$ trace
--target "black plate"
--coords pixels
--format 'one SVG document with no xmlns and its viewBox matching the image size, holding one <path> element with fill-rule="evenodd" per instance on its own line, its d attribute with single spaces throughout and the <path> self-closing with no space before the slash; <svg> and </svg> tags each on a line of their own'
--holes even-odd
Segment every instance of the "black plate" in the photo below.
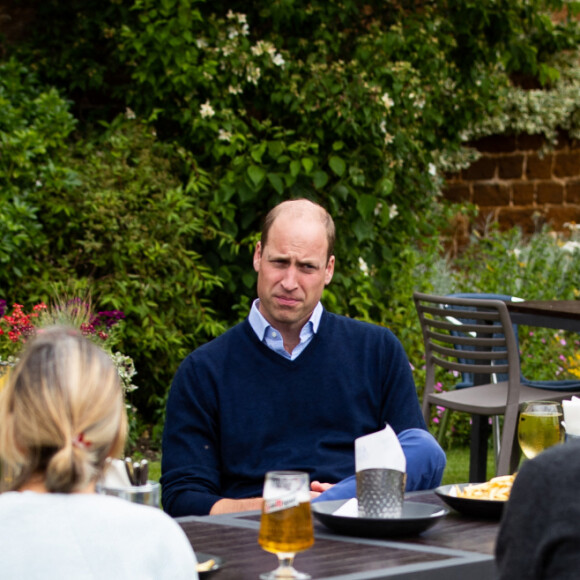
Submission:
<svg viewBox="0 0 580 580">
<path fill-rule="evenodd" d="M 221 557 L 210 554 L 199 552 L 195 552 L 197 558 L 198 564 L 202 564 L 212 558 L 215 562 L 212 568 L 208 570 L 204 571 L 198 571 L 199 577 L 201 578 L 221 568 L 224 562 L 224 561 Z"/>
<path fill-rule="evenodd" d="M 493 519 L 500 519 L 505 505 L 507 501 L 488 500 L 465 498 L 457 497 L 449 494 L 456 485 L 460 490 L 471 484 L 463 483 L 461 484 L 455 484 L 440 486 L 434 490 L 435 494 L 439 496 L 447 505 L 464 515 L 475 517 Z"/>
<path fill-rule="evenodd" d="M 312 503 L 312 514 L 323 524 L 334 531 L 349 535 L 371 537 L 399 537 L 419 534 L 433 525 L 442 517 L 450 513 L 447 509 L 432 505 L 414 502 L 404 502 L 401 518 L 363 518 L 334 515 L 335 511 L 348 500 L 336 500 L 332 501 Z"/>
</svg>

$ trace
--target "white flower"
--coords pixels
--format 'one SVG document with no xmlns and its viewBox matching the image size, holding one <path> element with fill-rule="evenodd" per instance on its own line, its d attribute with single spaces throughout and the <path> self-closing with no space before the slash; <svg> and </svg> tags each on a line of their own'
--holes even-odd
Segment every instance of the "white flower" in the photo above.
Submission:
<svg viewBox="0 0 580 580">
<path fill-rule="evenodd" d="M 261 75 L 261 69 L 253 64 L 249 64 L 247 72 L 247 81 L 252 83 L 256 85 Z"/>
<path fill-rule="evenodd" d="M 569 241 L 562 245 L 561 249 L 568 252 L 572 253 L 576 250 L 580 250 L 580 242 L 574 241 Z"/>
<path fill-rule="evenodd" d="M 359 257 L 359 268 L 363 274 L 368 275 L 369 270 L 367 264 L 362 257 Z"/>
<path fill-rule="evenodd" d="M 218 139 L 224 141 L 230 142 L 232 137 L 232 133 L 227 131 L 223 129 L 219 129 L 218 135 Z"/>
<path fill-rule="evenodd" d="M 230 9 L 227 14 L 226 16 L 228 19 L 232 19 L 236 18 L 236 14 Z"/>
<path fill-rule="evenodd" d="M 251 51 L 253 55 L 258 56 L 262 55 L 264 49 L 263 44 L 260 40 L 256 45 L 251 47 Z"/>
<path fill-rule="evenodd" d="M 522 251 L 518 248 L 514 248 L 513 250 L 508 251 L 508 253 L 512 254 L 516 259 L 520 256 Z"/>
<path fill-rule="evenodd" d="M 394 204 L 389 207 L 389 217 L 391 220 L 395 218 L 398 214 L 398 209 L 396 204 Z"/>
<path fill-rule="evenodd" d="M 209 118 L 215 115 L 215 111 L 211 105 L 209 100 L 208 100 L 203 104 L 201 105 L 200 110 L 200 114 L 202 118 Z"/>
<path fill-rule="evenodd" d="M 394 102 L 386 92 L 381 98 L 382 101 L 384 105 L 387 110 L 391 108 L 394 104 Z"/>
<path fill-rule="evenodd" d="M 135 113 L 128 107 L 127 106 L 125 113 L 125 117 L 128 119 L 135 119 L 136 117 Z"/>
<path fill-rule="evenodd" d="M 35 183 L 35 184 L 37 187 L 41 187 L 42 186 L 42 182 L 40 180 L 36 180 Z"/>
<path fill-rule="evenodd" d="M 274 65 L 278 66 L 283 67 L 285 63 L 285 61 L 281 54 L 277 53 L 272 57 L 272 61 Z"/>
<path fill-rule="evenodd" d="M 196 42 L 196 46 L 200 49 L 203 49 L 207 47 L 208 45 L 207 41 L 206 40 L 202 38 L 198 38 L 195 42 Z"/>
<path fill-rule="evenodd" d="M 430 163 L 428 167 L 428 171 L 431 176 L 436 176 L 437 172 L 436 166 L 434 164 Z"/>
<path fill-rule="evenodd" d="M 373 211 L 375 216 L 378 216 L 382 210 L 383 204 L 380 202 L 379 201 Z"/>
<path fill-rule="evenodd" d="M 379 125 L 379 129 L 384 133 L 386 133 L 387 132 L 386 127 L 386 122 L 384 119 Z"/>
<path fill-rule="evenodd" d="M 239 86 L 234 86 L 230 85 L 228 88 L 228 92 L 231 94 L 240 94 L 243 92 L 241 87 Z"/>
<path fill-rule="evenodd" d="M 388 145 L 394 141 L 394 136 L 386 132 L 384 140 L 386 145 Z"/>
</svg>

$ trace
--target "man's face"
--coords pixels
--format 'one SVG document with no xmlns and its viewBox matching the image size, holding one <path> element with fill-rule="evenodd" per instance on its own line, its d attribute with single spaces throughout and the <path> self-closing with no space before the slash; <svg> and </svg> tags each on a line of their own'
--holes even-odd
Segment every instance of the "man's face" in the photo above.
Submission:
<svg viewBox="0 0 580 580">
<path fill-rule="evenodd" d="M 269 323 L 280 331 L 300 330 L 307 321 L 321 297 L 324 288 L 332 279 L 334 268 L 334 255 L 327 261 L 327 250 L 328 246 L 325 228 L 320 220 L 307 215 L 299 217 L 281 214 L 276 219 L 272 225 L 268 235 L 267 243 L 263 248 L 259 242 L 254 255 L 254 268 L 258 273 L 257 291 L 260 302 L 259 310 Z"/>
</svg>

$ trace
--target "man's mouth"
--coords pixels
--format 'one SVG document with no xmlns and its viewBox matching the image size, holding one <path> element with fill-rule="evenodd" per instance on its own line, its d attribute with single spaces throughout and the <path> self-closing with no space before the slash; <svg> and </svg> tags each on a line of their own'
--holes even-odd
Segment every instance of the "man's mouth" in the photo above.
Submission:
<svg viewBox="0 0 580 580">
<path fill-rule="evenodd" d="M 279 305 L 284 306 L 293 306 L 301 302 L 297 299 L 293 297 L 285 296 L 276 296 L 275 298 Z"/>
</svg>

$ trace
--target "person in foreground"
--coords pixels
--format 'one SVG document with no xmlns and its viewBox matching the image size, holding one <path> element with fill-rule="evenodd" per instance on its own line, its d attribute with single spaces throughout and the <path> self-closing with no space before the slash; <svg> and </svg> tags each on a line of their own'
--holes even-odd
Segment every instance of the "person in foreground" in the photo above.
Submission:
<svg viewBox="0 0 580 580">
<path fill-rule="evenodd" d="M 179 366 L 168 399 L 162 451 L 162 489 L 164 509 L 173 516 L 213 514 L 258 509 L 262 506 L 260 497 L 266 471 L 283 469 L 306 471 L 311 477 L 312 498 L 354 474 L 354 439 L 390 425 L 397 434 L 407 458 L 407 489 L 424 489 L 438 486 L 445 464 L 445 454 L 425 428 L 408 359 L 400 343 L 388 329 L 327 312 L 320 301 L 325 286 L 330 283 L 334 270 L 334 223 L 323 207 L 306 200 L 293 200 L 278 205 L 266 216 L 260 242 L 255 249 L 253 264 L 258 275 L 257 295 L 248 318 L 217 338 L 195 350 Z"/>
<path fill-rule="evenodd" d="M 187 538 L 177 523 L 159 509 L 135 504 L 119 498 L 95 494 L 95 486 L 107 459 L 123 452 L 127 424 L 122 389 L 117 371 L 108 355 L 75 330 L 51 326 L 29 342 L 0 397 L 0 457 L 15 473 L 12 490 L 0 494 L 0 545 L 2 549 L 1 578 L 52 579 L 107 579 L 162 578 L 182 579 L 197 578 L 195 556 Z"/>
<path fill-rule="evenodd" d="M 496 559 L 500 580 L 574 580 L 579 577 L 580 563 L 580 502 L 578 494 L 578 483 L 580 479 L 580 442 L 574 441 L 549 448 L 536 457 L 523 463 L 515 479 L 508 503 L 505 507 L 496 546 Z"/>
</svg>

